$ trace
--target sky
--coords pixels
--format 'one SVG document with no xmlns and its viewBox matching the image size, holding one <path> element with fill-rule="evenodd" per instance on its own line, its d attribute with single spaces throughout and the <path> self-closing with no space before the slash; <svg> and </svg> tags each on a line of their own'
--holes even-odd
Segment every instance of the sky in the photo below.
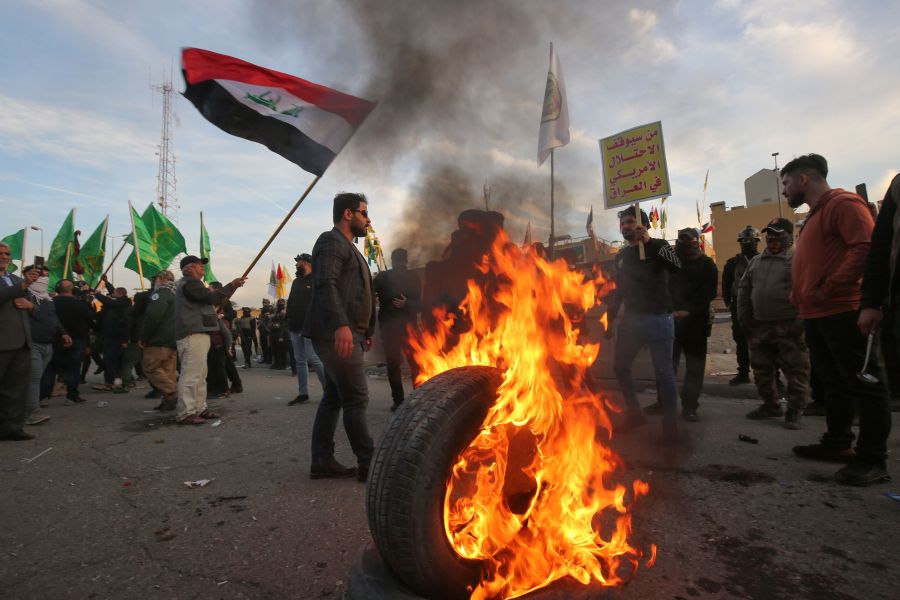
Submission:
<svg viewBox="0 0 900 600">
<path fill-rule="evenodd" d="M 598 139 L 647 122 L 662 121 L 671 186 L 669 232 L 697 224 L 695 204 L 704 200 L 703 181 L 710 171 L 705 203 L 744 204 L 744 179 L 760 170 L 800 155 L 815 151 L 829 159 L 831 186 L 850 188 L 866 182 L 871 200 L 880 200 L 898 167 L 900 72 L 895 24 L 900 21 L 900 3 L 888 1 L 782 3 L 768 0 L 585 2 L 385 0 L 151 1 L 46 0 L 0 2 L 0 229 L 0 237 L 27 226 L 42 227 L 45 252 L 68 211 L 74 206 L 83 241 L 109 213 L 111 236 L 129 233 L 128 201 L 142 211 L 156 195 L 162 100 L 151 88 L 171 75 L 175 89 L 181 92 L 180 48 L 205 47 L 380 103 L 259 262 L 235 301 L 259 307 L 273 260 L 293 269 L 293 256 L 311 250 L 317 236 L 331 227 L 331 200 L 338 191 L 365 192 L 373 225 L 387 254 L 397 246 L 409 247 L 412 265 L 421 264 L 447 242 L 460 209 L 484 207 L 483 186 L 491 186 L 491 208 L 503 212 L 510 238 L 520 242 L 530 221 L 535 240 L 549 236 L 549 164 L 536 165 L 537 141 L 551 41 L 556 47 L 565 77 L 572 141 L 555 153 L 557 235 L 583 236 L 591 207 L 598 237 L 618 240 L 616 210 L 605 210 Z M 176 158 L 177 220 L 191 253 L 199 253 L 199 211 L 211 236 L 213 270 L 224 282 L 240 275 L 314 177 L 262 146 L 227 134 L 210 124 L 179 93 L 171 145 Z M 115 283 L 137 289 L 139 278 L 120 265 L 115 266 Z M 39 254 L 40 231 L 29 231 L 27 255 Z"/>
</svg>

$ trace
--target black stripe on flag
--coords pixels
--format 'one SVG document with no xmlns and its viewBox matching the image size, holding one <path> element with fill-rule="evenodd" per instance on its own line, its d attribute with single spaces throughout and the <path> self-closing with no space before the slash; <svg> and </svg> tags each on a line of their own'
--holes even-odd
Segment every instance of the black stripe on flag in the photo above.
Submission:
<svg viewBox="0 0 900 600">
<path fill-rule="evenodd" d="M 184 95 L 199 111 L 208 120 L 228 133 L 265 145 L 269 149 L 296 164 L 306 171 L 318 176 L 323 174 L 336 155 L 331 149 L 316 142 L 291 125 L 275 118 L 264 116 L 241 103 L 214 80 L 207 80 L 194 85 L 187 83 Z"/>
</svg>

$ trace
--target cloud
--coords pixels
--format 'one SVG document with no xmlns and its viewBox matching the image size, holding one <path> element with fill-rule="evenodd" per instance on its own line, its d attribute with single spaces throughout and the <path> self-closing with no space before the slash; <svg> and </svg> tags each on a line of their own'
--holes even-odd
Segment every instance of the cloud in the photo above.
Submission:
<svg viewBox="0 0 900 600">
<path fill-rule="evenodd" d="M 92 112 L 28 100 L 20 100 L 0 93 L 0 145 L 5 153 L 26 155 L 36 152 L 78 163 L 99 166 L 109 162 L 154 160 L 155 134 L 141 131 L 129 123 L 108 118 Z"/>
<path fill-rule="evenodd" d="M 657 15 L 654 11 L 635 8 L 631 8 L 628 14 L 629 22 L 636 27 L 636 33 L 639 35 L 643 35 L 648 33 L 656 27 L 657 21 Z"/>
</svg>

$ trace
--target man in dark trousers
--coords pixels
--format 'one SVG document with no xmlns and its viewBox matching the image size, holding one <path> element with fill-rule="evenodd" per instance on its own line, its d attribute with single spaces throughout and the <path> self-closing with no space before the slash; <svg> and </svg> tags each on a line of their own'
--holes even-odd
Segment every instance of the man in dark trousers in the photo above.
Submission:
<svg viewBox="0 0 900 600">
<path fill-rule="evenodd" d="M 309 377 L 309 366 L 312 366 L 323 388 L 325 387 L 325 375 L 324 366 L 313 348 L 312 341 L 302 334 L 305 318 L 312 300 L 313 292 L 312 259 L 311 255 L 304 253 L 295 256 L 296 268 L 296 277 L 292 284 L 287 304 L 287 324 L 292 345 L 298 384 L 298 395 L 287 404 L 294 405 L 308 401 L 309 397 L 308 385 Z"/>
<path fill-rule="evenodd" d="M 311 479 L 357 477 L 358 481 L 366 482 L 374 447 L 367 425 L 366 410 L 369 398 L 363 356 L 371 347 L 376 315 L 374 292 L 370 272 L 365 259 L 353 243 L 353 237 L 364 237 L 370 223 L 365 195 L 353 193 L 341 193 L 334 197 L 333 216 L 334 228 L 320 235 L 313 248 L 313 296 L 302 333 L 312 339 L 314 349 L 324 363 L 326 379 L 324 395 L 316 414 L 312 434 Z M 358 468 L 343 467 L 334 457 L 334 436 L 341 409 L 345 430 L 358 463 Z"/>
<path fill-rule="evenodd" d="M 95 298 L 102 304 L 100 334 L 103 339 L 104 369 L 104 384 L 94 385 L 93 389 L 100 391 L 123 393 L 128 392 L 125 388 L 116 385 L 115 381 L 119 374 L 123 353 L 129 342 L 129 314 L 132 304 L 125 288 L 120 287 L 114 289 L 110 295 L 95 294 Z"/>
<path fill-rule="evenodd" d="M 666 443 L 677 442 L 677 383 L 673 367 L 673 349 L 675 334 L 673 307 L 669 285 L 670 273 L 678 271 L 681 266 L 680 260 L 666 241 L 649 237 L 649 219 L 644 211 L 640 211 L 639 218 L 633 206 L 619 213 L 620 232 L 629 244 L 617 253 L 614 261 L 616 289 L 611 298 L 608 316 L 610 332 L 620 306 L 624 303 L 624 314 L 619 318 L 614 353 L 614 371 L 625 402 L 625 421 L 617 428 L 622 431 L 643 425 L 646 421 L 638 401 L 632 376 L 633 362 L 642 348 L 648 346 L 653 363 L 663 416 L 663 438 Z"/>
<path fill-rule="evenodd" d="M 28 311 L 34 307 L 26 298 L 28 287 L 37 280 L 40 271 L 34 269 L 24 274 L 24 280 L 8 272 L 7 269 L 11 261 L 11 247 L 7 244 L 0 241 L 0 441 L 23 441 L 34 439 L 34 435 L 23 430 L 31 362 L 31 338 Z"/>
<path fill-rule="evenodd" d="M 378 319 L 387 365 L 387 372 L 393 399 L 392 412 L 404 401 L 401 366 L 405 356 L 411 372 L 411 377 L 414 383 L 419 371 L 413 358 L 409 342 L 409 328 L 417 328 L 417 318 L 421 301 L 421 281 L 416 275 L 408 270 L 408 252 L 402 248 L 397 248 L 391 254 L 392 268 L 377 275 L 373 281 L 379 306 Z"/>
<path fill-rule="evenodd" d="M 686 368 L 681 390 L 682 418 L 693 423 L 699 419 L 697 412 L 699 405 L 698 399 L 703 387 L 707 352 L 707 339 L 711 332 L 710 303 L 716 295 L 718 282 L 718 272 L 714 261 L 701 250 L 699 244 L 699 230 L 692 228 L 686 228 L 679 231 L 674 251 L 681 262 L 681 269 L 670 274 L 669 287 L 673 302 L 675 322 L 675 340 L 673 350 L 673 364 L 676 375 L 682 352 L 685 357 Z M 662 414 L 662 406 L 658 402 L 644 411 L 651 414 Z"/>
<path fill-rule="evenodd" d="M 803 458 L 849 463 L 834 475 L 839 483 L 861 486 L 891 480 L 886 465 L 888 438 L 891 426 L 888 394 L 884 383 L 884 375 L 877 360 L 869 364 L 869 372 L 877 381 L 863 381 L 856 375 L 865 362 L 867 340 L 858 327 L 862 279 L 875 222 L 863 198 L 839 188 L 831 189 L 826 180 L 829 166 L 823 156 L 812 154 L 796 158 L 782 168 L 783 193 L 792 209 L 806 204 L 811 208 L 796 244 L 792 272 L 792 299 L 804 324 L 811 360 L 824 381 L 826 392 L 826 431 L 819 443 L 793 447 L 794 453 Z M 855 412 L 859 419 L 859 434 L 854 450 L 852 426 Z"/>
<path fill-rule="evenodd" d="M 57 286 L 58 294 L 53 300 L 56 313 L 62 325 L 73 341 L 67 348 L 61 344 L 54 344 L 53 358 L 42 376 L 41 391 L 42 397 L 49 398 L 58 375 L 64 372 L 66 387 L 66 405 L 82 404 L 86 400 L 79 394 L 80 368 L 89 342 L 90 330 L 96 325 L 97 313 L 83 298 L 75 296 L 76 289 L 72 281 L 64 279 Z"/>
<path fill-rule="evenodd" d="M 740 252 L 728 260 L 723 268 L 722 281 L 722 295 L 724 303 L 731 311 L 732 327 L 732 335 L 736 345 L 736 354 L 738 366 L 737 375 L 729 381 L 730 386 L 750 383 L 750 358 L 748 341 L 740 324 L 737 306 L 738 287 L 742 277 L 751 259 L 759 254 L 758 246 L 760 242 L 759 230 L 748 224 L 738 235 L 737 241 L 740 247 Z"/>
<path fill-rule="evenodd" d="M 861 310 L 858 322 L 861 332 L 867 336 L 871 333 L 880 333 L 882 353 L 886 367 L 887 383 L 892 398 L 891 402 L 893 411 L 900 410 L 900 213 L 897 209 L 900 202 L 900 174 L 890 183 L 875 224 L 871 245 L 866 264 L 862 286 Z"/>
</svg>

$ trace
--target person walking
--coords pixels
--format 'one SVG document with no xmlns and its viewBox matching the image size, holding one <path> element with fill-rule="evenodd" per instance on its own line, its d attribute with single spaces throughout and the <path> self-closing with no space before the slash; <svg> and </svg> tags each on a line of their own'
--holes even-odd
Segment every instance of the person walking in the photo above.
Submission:
<svg viewBox="0 0 900 600">
<path fill-rule="evenodd" d="M 738 366 L 738 371 L 735 377 L 730 380 L 729 384 L 734 386 L 749 383 L 750 361 L 748 341 L 741 326 L 737 309 L 737 303 L 738 287 L 742 277 L 751 260 L 760 253 L 758 249 L 760 241 L 758 229 L 748 225 L 739 232 L 737 239 L 740 249 L 739 253 L 728 260 L 723 268 L 722 279 L 722 295 L 725 306 L 730 309 L 732 324 L 732 336 L 736 346 L 736 355 Z"/>
<path fill-rule="evenodd" d="M 11 247 L 4 242 L 0 242 L 0 441 L 27 441 L 35 438 L 34 434 L 24 431 L 27 394 L 31 365 L 31 334 L 28 313 L 34 306 L 26 297 L 28 288 L 38 279 L 38 271 L 32 270 L 23 274 L 24 279 L 7 271 L 11 258 Z"/>
<path fill-rule="evenodd" d="M 303 253 L 295 257 L 297 271 L 296 276 L 292 284 L 287 304 L 287 325 L 293 350 L 294 362 L 298 383 L 298 395 L 288 403 L 289 406 L 305 402 L 309 399 L 308 383 L 309 379 L 309 365 L 314 371 L 324 391 L 325 384 L 325 375 L 324 366 L 313 348 L 312 341 L 302 334 L 303 325 L 311 303 L 313 292 L 312 259 L 310 254 Z"/>
<path fill-rule="evenodd" d="M 644 424 L 646 420 L 637 399 L 632 373 L 633 362 L 643 347 L 649 348 L 654 369 L 663 417 L 663 442 L 671 443 L 677 442 L 677 383 L 673 367 L 673 348 L 675 337 L 673 306 L 669 285 L 670 274 L 681 269 L 681 262 L 666 240 L 651 238 L 648 233 L 649 219 L 644 211 L 637 214 L 633 205 L 619 213 L 620 232 L 629 244 L 617 253 L 614 262 L 616 288 L 610 300 L 608 331 L 612 331 L 620 306 L 624 303 L 624 314 L 618 318 L 618 327 L 615 331 L 614 372 L 625 402 L 625 420 L 617 429 L 622 432 Z"/>
<path fill-rule="evenodd" d="M 240 344 L 243 356 L 244 364 L 242 368 L 248 369 L 252 367 L 253 344 L 256 343 L 256 320 L 252 315 L 250 307 L 243 307 L 241 316 L 237 321 L 237 329 L 239 333 Z"/>
<path fill-rule="evenodd" d="M 834 475 L 838 482 L 851 485 L 866 485 L 891 480 L 886 465 L 888 438 L 891 426 L 888 394 L 883 382 L 884 375 L 877 361 L 869 364 L 869 372 L 878 381 L 862 381 L 857 375 L 865 360 L 867 341 L 857 325 L 861 295 L 860 283 L 869 250 L 874 221 L 865 201 L 859 196 L 839 188 L 832 189 L 827 182 L 828 164 L 823 156 L 810 154 L 791 160 L 781 170 L 783 194 L 793 209 L 807 203 L 810 211 L 796 244 L 792 274 L 792 295 L 806 329 L 806 338 L 812 361 L 823 378 L 826 390 L 826 431 L 819 443 L 793 447 L 794 453 L 803 458 L 849 463 Z M 854 452 L 852 425 L 855 411 L 859 417 L 859 434 Z"/>
<path fill-rule="evenodd" d="M 750 419 L 780 418 L 784 414 L 785 428 L 800 429 L 802 416 L 809 399 L 810 365 L 808 352 L 804 339 L 804 329 L 797 310 L 791 303 L 793 248 L 793 224 L 786 218 L 775 218 L 762 231 L 766 236 L 766 249 L 752 259 L 741 280 L 736 301 L 740 321 L 750 345 L 750 358 L 755 381 L 762 405 L 745 415 Z M 789 409 L 783 413 L 779 400 L 780 396 L 776 383 L 779 367 L 787 379 L 786 394 Z"/>
<path fill-rule="evenodd" d="M 97 319 L 97 312 L 84 298 L 75 296 L 76 291 L 80 292 L 71 280 L 63 279 L 57 286 L 58 293 L 53 299 L 55 311 L 62 326 L 73 341 L 67 348 L 58 341 L 54 343 L 53 356 L 43 375 L 41 382 L 41 397 L 49 399 L 59 374 L 64 373 L 66 389 L 66 405 L 82 404 L 86 401 L 79 393 L 80 371 L 89 341 L 91 329 L 95 327 Z"/>
<path fill-rule="evenodd" d="M 374 447 L 366 419 L 366 409 L 369 398 L 363 358 L 363 354 L 371 348 L 375 322 L 375 300 L 370 271 L 365 259 L 352 242 L 353 237 L 364 237 L 370 222 L 366 197 L 356 193 L 339 193 L 334 197 L 333 210 L 334 228 L 321 234 L 315 243 L 312 254 L 313 296 L 303 327 L 303 334 L 311 339 L 315 350 L 325 366 L 324 394 L 316 414 L 312 434 L 310 475 L 312 479 L 357 477 L 358 481 L 366 482 Z M 357 469 L 339 464 L 334 455 L 334 437 L 341 410 L 345 430 L 357 460 Z"/>
<path fill-rule="evenodd" d="M 139 333 L 139 343 L 143 350 L 143 370 L 151 386 L 160 392 L 161 400 L 154 410 L 163 411 L 172 411 L 176 409 L 178 395 L 177 384 L 177 352 L 175 332 L 175 285 L 174 276 L 171 271 L 165 270 L 156 275 L 154 287 L 149 296 Z"/>
<path fill-rule="evenodd" d="M 206 419 L 215 419 L 219 416 L 207 408 L 206 396 L 207 356 L 210 349 L 210 334 L 219 331 L 219 320 L 214 306 L 226 301 L 247 279 L 238 277 L 218 291 L 208 289 L 202 281 L 208 259 L 189 255 L 181 259 L 180 266 L 183 277 L 176 285 L 175 300 L 176 345 L 181 368 L 181 375 L 179 379 L 176 412 L 176 421 L 181 424 L 196 425 L 204 424 Z"/>
<path fill-rule="evenodd" d="M 100 335 L 103 339 L 104 374 L 104 384 L 94 385 L 93 389 L 97 391 L 124 393 L 128 390 L 116 384 L 116 380 L 119 375 L 123 353 L 129 342 L 129 312 L 132 305 L 131 300 L 127 295 L 127 288 L 120 287 L 114 289 L 110 295 L 96 294 L 93 297 L 103 305 L 100 317 Z M 109 285 L 104 275 L 103 281 Z"/>
<path fill-rule="evenodd" d="M 418 375 L 418 368 L 413 358 L 409 342 L 410 336 L 409 329 L 416 330 L 421 297 L 422 284 L 418 276 L 408 270 L 408 252 L 402 248 L 397 248 L 391 254 L 392 268 L 379 273 L 374 280 L 375 292 L 379 303 L 378 322 L 387 364 L 387 372 L 392 394 L 393 404 L 391 411 L 396 410 L 404 400 L 404 393 L 401 368 L 404 358 L 409 366 L 413 383 Z"/>
</svg>

